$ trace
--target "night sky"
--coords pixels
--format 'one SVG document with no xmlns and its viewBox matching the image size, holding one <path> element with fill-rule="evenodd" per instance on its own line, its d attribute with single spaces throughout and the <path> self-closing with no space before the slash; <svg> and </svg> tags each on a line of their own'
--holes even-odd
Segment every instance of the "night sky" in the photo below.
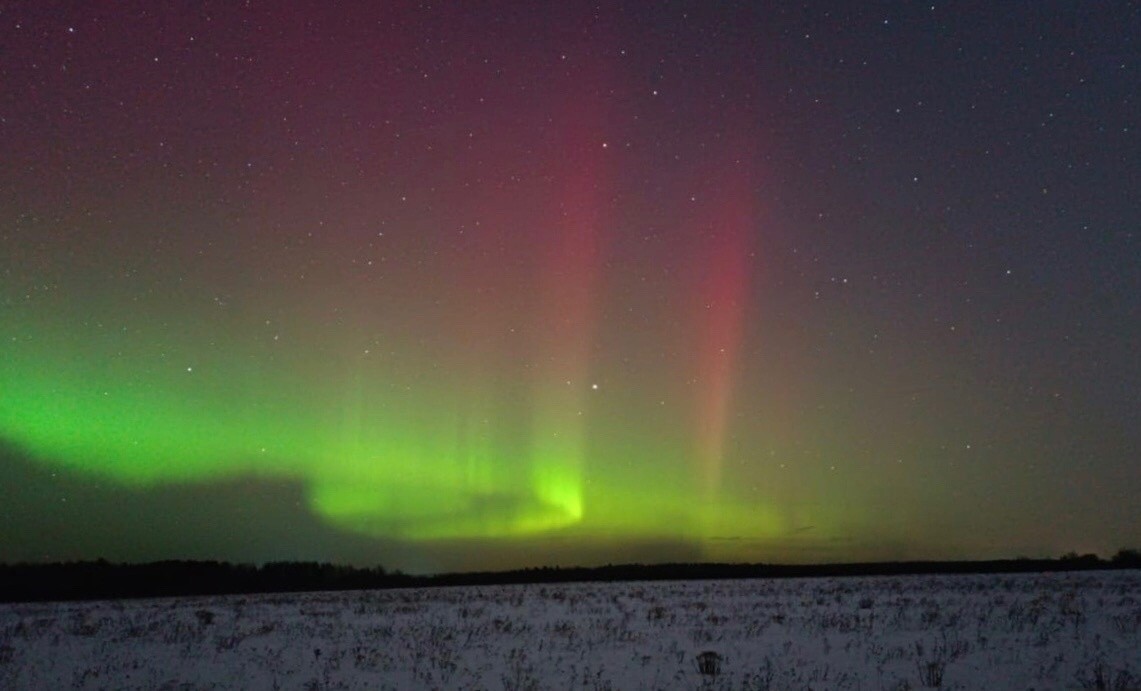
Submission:
<svg viewBox="0 0 1141 691">
<path fill-rule="evenodd" d="M 606 3 L 54 2 L 0 2 L 0 560 L 319 559 L 421 571 L 641 561 L 817 561 L 1034 556 L 1114 550 L 1141 544 L 1141 102 L 1141 9 L 1135 2 L 680 2 Z"/>
</svg>

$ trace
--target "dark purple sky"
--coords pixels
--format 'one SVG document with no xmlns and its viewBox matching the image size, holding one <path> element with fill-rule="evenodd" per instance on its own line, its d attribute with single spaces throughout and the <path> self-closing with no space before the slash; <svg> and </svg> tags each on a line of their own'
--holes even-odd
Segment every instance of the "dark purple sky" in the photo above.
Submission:
<svg viewBox="0 0 1141 691">
<path fill-rule="evenodd" d="M 359 3 L 257 2 L 2 2 L 0 9 L 0 560 L 96 558 L 330 559 L 418 570 L 681 559 L 794 561 L 1108 553 L 1141 543 L 1141 409 L 1138 95 L 1141 13 L 1135 2 L 780 3 Z"/>
</svg>

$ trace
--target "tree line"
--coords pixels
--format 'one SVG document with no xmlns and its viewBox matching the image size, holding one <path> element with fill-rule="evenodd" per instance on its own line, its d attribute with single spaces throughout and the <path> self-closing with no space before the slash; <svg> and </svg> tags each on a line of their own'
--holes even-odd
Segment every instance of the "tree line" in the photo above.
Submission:
<svg viewBox="0 0 1141 691">
<path fill-rule="evenodd" d="M 1018 559 L 979 561 L 921 561 L 801 565 L 676 563 L 672 564 L 630 564 L 593 567 L 546 567 L 494 572 L 453 573 L 418 576 L 376 567 L 360 567 L 314 562 L 270 562 L 262 565 L 240 564 L 218 561 L 194 561 L 174 560 L 145 563 L 112 563 L 105 560 L 42 564 L 0 564 L 0 601 L 41 601 L 182 596 L 479 585 L 646 580 L 684 580 L 930 574 L 1005 573 L 1141 568 L 1141 549 L 1122 549 L 1107 561 L 1094 554 L 1068 553 L 1057 559 Z"/>
</svg>

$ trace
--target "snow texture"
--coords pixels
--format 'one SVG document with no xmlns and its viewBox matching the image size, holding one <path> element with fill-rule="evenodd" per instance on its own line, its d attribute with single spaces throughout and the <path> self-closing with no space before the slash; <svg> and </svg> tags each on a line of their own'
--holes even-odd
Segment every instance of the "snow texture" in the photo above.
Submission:
<svg viewBox="0 0 1141 691">
<path fill-rule="evenodd" d="M 617 689 L 972 689 L 1141 688 L 1141 571 L 1107 571 L 1060 574 L 886 577 L 505 586 L 139 600 L 107 602 L 11 604 L 0 606 L 0 689 L 126 688 Z"/>
</svg>

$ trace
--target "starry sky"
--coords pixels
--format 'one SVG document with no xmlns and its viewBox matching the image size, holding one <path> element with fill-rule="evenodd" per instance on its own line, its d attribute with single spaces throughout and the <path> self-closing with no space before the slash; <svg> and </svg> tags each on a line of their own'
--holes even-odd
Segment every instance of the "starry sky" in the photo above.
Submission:
<svg viewBox="0 0 1141 691">
<path fill-rule="evenodd" d="M 421 3 L 50 1 L 0 3 L 0 560 L 313 559 L 424 571 L 643 561 L 824 561 L 1051 556 L 1071 550 L 1106 554 L 1141 543 L 1141 238 L 1140 9 L 1136 2 L 847 2 Z"/>
</svg>

